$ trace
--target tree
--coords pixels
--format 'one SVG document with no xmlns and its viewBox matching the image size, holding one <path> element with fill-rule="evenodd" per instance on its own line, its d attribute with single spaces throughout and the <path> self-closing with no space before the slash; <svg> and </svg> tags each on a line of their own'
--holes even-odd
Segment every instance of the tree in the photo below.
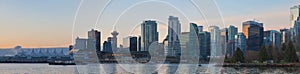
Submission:
<svg viewBox="0 0 300 74">
<path fill-rule="evenodd" d="M 296 51 L 298 51 L 299 53 L 300 49 L 300 45 L 299 47 L 300 43 L 300 34 L 296 36 L 296 40 L 295 44 L 299 46 L 296 46 Z"/>
<path fill-rule="evenodd" d="M 258 61 L 262 63 L 263 62 L 269 60 L 269 55 L 266 53 L 268 53 L 266 47 L 263 45 L 260 50 L 259 53 L 259 54 L 258 58 L 259 56 Z"/>
<path fill-rule="evenodd" d="M 274 60 L 273 54 L 274 50 L 273 45 L 269 45 L 267 49 L 267 54 L 269 55 L 269 59 L 272 60 Z"/>
<path fill-rule="evenodd" d="M 237 48 L 237 49 L 233 55 L 232 59 L 231 57 L 231 62 L 234 63 L 241 62 L 241 63 L 245 62 L 245 58 L 243 53 L 240 48 Z"/>
<path fill-rule="evenodd" d="M 287 44 L 283 43 L 281 49 L 283 51 L 287 50 L 286 49 L 286 45 Z"/>
<path fill-rule="evenodd" d="M 282 51 L 276 47 L 274 49 L 273 47 L 272 54 L 273 56 L 272 57 L 275 63 L 276 61 L 277 63 L 281 61 L 283 57 L 282 56 Z"/>
<path fill-rule="evenodd" d="M 284 55 L 284 61 L 288 63 L 298 62 L 296 61 L 298 61 L 298 57 L 297 56 L 295 47 L 293 43 L 291 42 L 289 42 L 286 49 L 285 48 Z"/>
</svg>

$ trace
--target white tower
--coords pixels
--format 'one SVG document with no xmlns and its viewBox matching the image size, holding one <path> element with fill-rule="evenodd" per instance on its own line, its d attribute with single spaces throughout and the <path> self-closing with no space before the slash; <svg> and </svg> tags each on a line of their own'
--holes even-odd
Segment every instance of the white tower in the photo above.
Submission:
<svg viewBox="0 0 300 74">
<path fill-rule="evenodd" d="M 117 35 L 120 34 L 116 31 L 114 31 L 111 33 L 112 35 L 113 36 L 111 41 L 112 49 L 115 50 L 117 49 Z"/>
</svg>

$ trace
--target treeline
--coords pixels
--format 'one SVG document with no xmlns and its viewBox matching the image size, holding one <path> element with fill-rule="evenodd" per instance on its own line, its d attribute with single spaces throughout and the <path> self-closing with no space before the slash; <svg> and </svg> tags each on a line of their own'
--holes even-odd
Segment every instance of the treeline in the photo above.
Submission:
<svg viewBox="0 0 300 74">
<path fill-rule="evenodd" d="M 290 41 L 286 44 L 287 43 L 283 43 L 281 46 L 281 48 L 276 48 L 278 47 L 270 45 L 266 47 L 264 44 L 258 52 L 258 56 L 254 58 L 257 58 L 257 62 L 262 63 L 267 62 L 280 63 L 294 63 L 299 61 L 296 51 L 297 53 L 300 49 L 300 35 L 298 35 L 295 39 L 294 41 Z M 225 62 L 230 63 L 249 63 L 255 60 L 250 61 L 246 61 L 245 54 L 240 50 L 242 49 L 238 48 L 237 49 L 234 53 L 232 57 L 228 58 L 226 55 L 225 60 Z"/>
</svg>

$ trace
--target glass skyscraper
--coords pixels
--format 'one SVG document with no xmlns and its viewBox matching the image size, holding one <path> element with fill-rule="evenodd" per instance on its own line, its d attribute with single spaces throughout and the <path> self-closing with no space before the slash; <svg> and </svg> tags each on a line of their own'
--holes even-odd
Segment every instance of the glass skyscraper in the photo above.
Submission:
<svg viewBox="0 0 300 74">
<path fill-rule="evenodd" d="M 220 56 L 224 53 L 222 53 L 221 38 L 221 31 L 218 26 L 210 26 L 209 28 L 210 34 L 211 48 L 211 56 L 214 57 Z"/>
<path fill-rule="evenodd" d="M 263 43 L 264 30 L 263 23 L 259 23 L 255 21 L 245 21 L 247 22 L 243 22 L 243 32 L 247 39 L 247 50 L 253 50 L 257 51 L 262 47 Z"/>
<path fill-rule="evenodd" d="M 186 51 L 187 54 L 189 54 L 189 56 L 197 56 L 193 54 L 196 54 L 196 51 L 199 51 L 199 39 L 198 32 L 199 32 L 197 24 L 193 23 L 190 23 L 190 28 L 189 37 L 188 50 L 183 50 Z"/>
<path fill-rule="evenodd" d="M 168 27 L 168 54 L 171 54 L 167 56 L 179 56 L 181 51 L 180 46 L 180 41 L 179 37 L 181 33 L 181 24 L 178 18 L 179 17 L 169 16 Z"/>
<path fill-rule="evenodd" d="M 210 45 L 211 47 L 211 42 L 210 37 L 211 39 L 210 35 L 212 35 L 208 32 L 204 31 L 205 32 L 200 32 L 199 35 L 199 41 L 200 55 L 201 60 L 208 61 L 209 57 L 211 54 L 211 49 Z"/>
<path fill-rule="evenodd" d="M 292 31 L 291 35 L 292 33 L 291 39 L 294 39 L 295 36 L 299 35 L 300 31 L 300 19 L 299 21 L 300 16 L 299 18 L 300 12 L 300 5 L 296 5 L 298 6 L 294 6 L 290 8 L 290 23 L 292 28 L 291 29 L 291 33 Z"/>
<path fill-rule="evenodd" d="M 246 36 L 242 33 L 237 33 L 239 34 L 235 35 L 235 47 L 234 50 L 235 48 L 234 52 L 235 51 L 238 49 L 236 48 L 240 48 L 244 54 L 245 56 L 246 46 L 247 45 Z"/>
<path fill-rule="evenodd" d="M 239 34 L 238 33 L 238 28 L 234 26 L 230 25 L 228 29 L 227 45 L 227 47 L 226 51 L 227 49 L 226 53 L 227 55 L 232 56 L 235 51 L 236 48 L 234 47 L 236 46 L 235 43 L 235 35 Z"/>
<path fill-rule="evenodd" d="M 138 41 L 137 37 L 130 37 L 130 44 L 129 48 L 131 52 L 133 51 L 137 52 L 138 50 L 138 48 L 137 47 L 139 46 L 137 45 L 138 43 L 137 39 Z"/>
<path fill-rule="evenodd" d="M 291 27 L 295 27 L 294 26 L 295 23 L 294 23 L 298 18 L 300 14 L 300 10 L 299 12 L 300 8 L 300 5 L 296 5 L 298 6 L 294 6 L 290 8 L 290 21 Z"/>
<path fill-rule="evenodd" d="M 158 38 L 157 25 L 156 21 L 149 20 L 145 21 L 141 24 L 141 29 L 142 33 L 141 31 L 142 35 L 141 33 L 142 37 L 143 47 L 142 51 L 147 51 L 149 50 L 149 46 L 154 42 L 157 42 L 158 40 Z"/>
<path fill-rule="evenodd" d="M 291 39 L 291 33 L 290 29 L 280 29 L 281 35 L 281 43 L 288 43 Z"/>
<path fill-rule="evenodd" d="M 101 39 L 101 32 L 97 30 L 92 29 L 91 31 L 88 31 L 88 35 L 87 48 L 90 49 L 96 49 L 98 51 L 102 50 L 101 49 L 101 43 L 100 45 Z"/>
<path fill-rule="evenodd" d="M 281 36 L 280 32 L 279 32 L 275 30 L 268 30 L 270 31 L 265 31 L 264 34 L 264 42 L 265 46 L 273 45 L 271 46 L 275 47 L 278 47 L 278 49 L 281 45 Z"/>
<path fill-rule="evenodd" d="M 228 29 L 228 40 L 231 41 L 229 40 L 234 40 L 235 39 L 235 35 L 239 34 L 238 33 L 238 28 L 234 26 L 230 25 Z"/>
</svg>

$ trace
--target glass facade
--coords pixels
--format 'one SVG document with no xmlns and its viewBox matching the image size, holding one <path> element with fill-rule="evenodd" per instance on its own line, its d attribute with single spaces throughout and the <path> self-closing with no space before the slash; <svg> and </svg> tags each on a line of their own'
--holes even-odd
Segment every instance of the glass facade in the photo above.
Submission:
<svg viewBox="0 0 300 74">
<path fill-rule="evenodd" d="M 282 29 L 280 30 L 281 34 L 281 43 L 287 43 L 291 40 L 290 37 L 291 39 L 291 34 L 290 29 Z"/>
<path fill-rule="evenodd" d="M 179 37 L 181 33 L 181 23 L 179 21 L 178 17 L 170 16 L 169 15 L 168 27 L 169 25 L 168 30 L 168 50 L 170 54 L 170 55 L 167 56 L 180 56 L 181 50 Z"/>
<path fill-rule="evenodd" d="M 137 42 L 137 37 L 130 37 L 130 47 L 129 45 L 130 51 L 138 51 L 137 46 L 138 40 Z"/>
<path fill-rule="evenodd" d="M 186 50 L 188 54 L 190 54 L 191 57 L 195 52 L 197 50 L 199 50 L 199 39 L 198 32 L 199 32 L 197 24 L 193 23 L 190 23 L 190 28 L 189 37 L 188 50 Z"/>
<path fill-rule="evenodd" d="M 247 39 L 247 50 L 253 50 L 257 51 L 262 47 L 263 43 L 264 30 L 263 23 L 259 23 L 255 21 L 245 21 L 247 22 L 243 22 L 243 32 L 245 35 Z"/>
<path fill-rule="evenodd" d="M 293 27 L 295 23 L 294 22 L 298 19 L 300 12 L 299 13 L 300 6 L 299 4 L 299 6 L 295 6 L 290 8 L 290 22 L 292 27 Z"/>
<path fill-rule="evenodd" d="M 275 30 L 268 30 L 270 31 L 265 31 L 264 34 L 264 42 L 265 46 L 273 45 L 271 46 L 275 47 L 278 47 L 278 49 L 281 45 L 281 36 L 280 32 L 279 32 Z"/>
<path fill-rule="evenodd" d="M 246 40 L 246 36 L 242 33 L 237 33 L 239 34 L 235 35 L 235 50 L 234 51 L 238 50 L 236 49 L 239 48 L 240 48 L 244 54 L 245 54 L 247 42 Z"/>
<path fill-rule="evenodd" d="M 210 34 L 211 39 L 210 37 L 210 39 L 211 43 L 210 41 L 211 45 L 211 57 L 215 57 L 223 55 L 222 54 L 221 39 L 221 29 L 220 31 L 219 27 L 215 26 L 210 26 L 209 28 Z"/>
<path fill-rule="evenodd" d="M 211 50 L 210 47 L 211 49 L 210 44 L 211 44 L 210 41 L 211 41 L 210 38 L 210 33 L 208 32 L 200 32 L 199 35 L 199 42 L 200 54 L 200 58 L 203 60 L 208 61 L 209 57 L 211 54 Z"/>
<path fill-rule="evenodd" d="M 93 29 L 92 30 L 88 32 L 88 36 L 87 47 L 89 49 L 96 49 L 98 51 L 102 50 L 101 49 L 101 43 L 100 45 L 101 39 L 101 32 Z"/>
<path fill-rule="evenodd" d="M 151 43 L 158 41 L 158 36 L 157 25 L 156 21 L 148 20 L 149 21 L 145 21 L 141 24 L 142 42 L 143 44 L 142 45 L 143 49 L 140 50 L 144 51 L 148 51 L 149 49 L 149 45 L 150 47 Z"/>
</svg>

